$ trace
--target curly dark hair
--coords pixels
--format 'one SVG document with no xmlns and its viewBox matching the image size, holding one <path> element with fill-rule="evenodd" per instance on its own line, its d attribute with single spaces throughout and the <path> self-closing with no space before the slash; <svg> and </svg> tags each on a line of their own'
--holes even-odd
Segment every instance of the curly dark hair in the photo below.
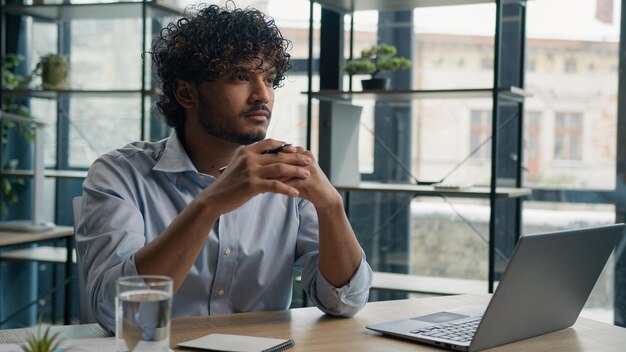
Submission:
<svg viewBox="0 0 626 352">
<path fill-rule="evenodd" d="M 253 61 L 259 68 L 263 67 L 263 58 L 276 70 L 275 88 L 280 87 L 290 66 L 290 56 L 287 52 L 290 48 L 291 42 L 283 37 L 273 20 L 254 8 L 232 8 L 228 5 L 222 8 L 217 5 L 196 5 L 186 9 L 188 16 L 171 23 L 160 31 L 153 43 L 151 53 L 153 60 L 153 68 L 156 73 L 161 89 L 158 97 L 157 108 L 169 126 L 179 130 L 184 126 L 185 111 L 175 98 L 177 79 L 196 84 L 206 81 L 213 81 L 236 70 L 239 63 Z"/>
</svg>

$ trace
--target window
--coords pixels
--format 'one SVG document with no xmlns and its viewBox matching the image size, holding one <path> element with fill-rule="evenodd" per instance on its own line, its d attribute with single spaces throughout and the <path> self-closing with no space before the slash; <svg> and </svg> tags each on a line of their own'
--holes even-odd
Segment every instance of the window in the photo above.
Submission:
<svg viewBox="0 0 626 352">
<path fill-rule="evenodd" d="M 613 24 L 613 0 L 596 0 L 596 19 L 602 22 L 609 24 Z"/>
<path fill-rule="evenodd" d="M 526 62 L 526 71 L 530 72 L 534 72 L 536 69 L 536 59 L 534 58 L 528 58 Z"/>
<path fill-rule="evenodd" d="M 481 60 L 480 65 L 481 69 L 488 70 L 492 70 L 494 66 L 494 64 L 493 57 L 483 57 Z"/>
<path fill-rule="evenodd" d="M 526 112 L 539 111 L 538 168 L 534 175 L 524 171 L 524 185 L 534 188 L 532 198 L 524 201 L 523 228 L 525 233 L 598 225 L 615 221 L 616 206 L 603 192 L 612 193 L 615 185 L 617 163 L 615 158 L 617 113 L 619 41 L 620 37 L 620 2 L 611 0 L 560 0 L 556 1 L 528 1 L 527 6 L 526 44 L 529 57 L 538 52 L 536 71 L 525 76 L 525 88 L 534 95 L 524 100 Z M 624 301 L 615 298 L 624 296 L 624 288 L 615 286 L 613 268 L 624 271 L 619 264 L 609 263 L 598 282 L 581 315 L 612 324 L 615 318 L 624 316 Z M 524 159 L 530 169 L 532 135 L 531 118 L 526 118 L 525 123 L 527 151 Z M 576 72 L 564 73 L 567 58 L 576 58 Z M 574 62 L 568 62 L 572 71 Z"/>
<path fill-rule="evenodd" d="M 575 59 L 573 58 L 569 58 L 565 60 L 564 67 L 564 72 L 567 73 L 576 73 L 577 71 L 577 63 Z"/>
<path fill-rule="evenodd" d="M 491 138 L 492 115 L 490 110 L 472 110 L 471 113 L 470 142 L 470 150 L 474 151 L 479 148 L 473 156 L 474 159 L 489 159 L 491 155 L 491 144 L 484 142 Z M 486 144 L 481 146 L 484 143 Z"/>
<path fill-rule="evenodd" d="M 529 177 L 537 176 L 540 166 L 540 124 L 541 112 L 537 111 L 529 111 L 525 113 L 524 123 L 525 125 L 524 151 L 525 163 L 525 167 Z"/>
<path fill-rule="evenodd" d="M 582 158 L 581 152 L 582 128 L 582 113 L 570 113 L 560 112 L 555 115 L 555 142 L 554 157 L 558 160 L 581 160 Z"/>
</svg>

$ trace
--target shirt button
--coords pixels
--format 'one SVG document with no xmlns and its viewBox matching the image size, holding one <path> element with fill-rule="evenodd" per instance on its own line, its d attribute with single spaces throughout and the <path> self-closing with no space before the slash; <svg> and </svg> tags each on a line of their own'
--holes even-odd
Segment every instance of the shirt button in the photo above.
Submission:
<svg viewBox="0 0 626 352">
<path fill-rule="evenodd" d="M 225 292 L 223 291 L 225 290 L 221 289 L 218 291 L 218 295 L 221 296 L 223 296 Z"/>
<path fill-rule="evenodd" d="M 227 255 L 231 254 L 232 250 L 229 248 L 227 248 L 224 250 L 224 254 Z"/>
</svg>

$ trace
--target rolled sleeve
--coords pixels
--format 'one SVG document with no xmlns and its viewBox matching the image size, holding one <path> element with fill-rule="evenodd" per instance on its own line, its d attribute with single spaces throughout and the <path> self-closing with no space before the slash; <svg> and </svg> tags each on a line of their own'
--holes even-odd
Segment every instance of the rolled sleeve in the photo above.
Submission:
<svg viewBox="0 0 626 352">
<path fill-rule="evenodd" d="M 337 288 L 326 280 L 326 278 L 318 271 L 315 277 L 315 284 L 310 286 L 313 289 L 309 292 L 311 300 L 324 312 L 331 315 L 347 317 L 352 317 L 362 309 L 367 302 L 372 281 L 373 276 L 372 271 L 365 259 L 365 254 L 362 252 L 362 258 L 359 267 L 347 284 L 341 287 Z"/>
<path fill-rule="evenodd" d="M 324 278 L 319 269 L 319 228 L 315 209 L 309 201 L 302 201 L 299 206 L 300 214 L 300 226 L 298 240 L 296 267 L 302 274 L 302 287 L 316 306 L 325 313 L 337 316 L 350 317 L 355 315 L 367 302 L 373 278 L 373 273 L 366 260 L 365 254 L 361 248 L 361 261 L 357 269 L 346 285 L 338 288 L 331 284 Z"/>
</svg>

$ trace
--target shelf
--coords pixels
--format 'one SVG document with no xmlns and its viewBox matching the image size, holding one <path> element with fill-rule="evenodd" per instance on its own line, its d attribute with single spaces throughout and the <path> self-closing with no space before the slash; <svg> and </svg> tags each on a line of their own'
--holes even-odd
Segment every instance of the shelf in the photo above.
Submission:
<svg viewBox="0 0 626 352">
<path fill-rule="evenodd" d="M 454 197 L 483 198 L 490 196 L 490 188 L 483 186 L 477 186 L 461 189 L 437 189 L 433 186 L 395 183 L 362 182 L 357 186 L 334 186 L 341 191 L 370 191 L 393 192 L 406 192 L 421 195 L 442 195 Z M 496 187 L 496 197 L 501 198 L 514 198 L 527 196 L 531 194 L 531 190 L 527 188 L 501 187 Z M 87 171 L 71 170 L 44 170 L 44 177 L 81 179 L 87 177 Z M 6 177 L 32 177 L 34 173 L 30 170 L 4 170 L 0 175 Z"/>
<path fill-rule="evenodd" d="M 455 278 L 422 276 L 398 273 L 380 272 L 374 271 L 371 290 L 378 290 L 411 293 L 435 295 L 481 294 L 488 293 L 488 282 L 481 280 L 461 279 Z M 295 278 L 295 282 L 301 282 L 301 276 Z"/>
<path fill-rule="evenodd" d="M 488 292 L 488 281 L 440 277 L 421 276 L 406 274 L 382 272 L 374 272 L 371 289 L 412 293 L 443 295 L 472 294 L 482 294 Z"/>
<path fill-rule="evenodd" d="M 35 261 L 53 263 L 66 263 L 67 257 L 67 248 L 63 247 L 39 246 L 40 247 L 22 249 L 7 251 L 0 253 L 0 260 Z M 72 250 L 72 262 L 76 264 L 76 251 Z"/>
<path fill-rule="evenodd" d="M 60 96 L 67 95 L 71 95 L 85 97 L 128 97 L 128 95 L 138 95 L 142 94 L 149 95 L 157 94 L 155 90 L 147 90 L 143 91 L 138 89 L 105 90 L 93 89 L 52 89 L 48 90 L 30 89 L 12 89 L 14 90 L 2 89 L 2 95 L 25 96 L 46 99 L 56 99 Z"/>
<path fill-rule="evenodd" d="M 25 232 L 6 230 L 0 230 L 0 246 L 10 246 L 14 245 L 44 241 L 61 239 L 73 236 L 74 232 L 73 227 L 69 226 L 55 226 L 52 230 L 41 232 Z"/>
<path fill-rule="evenodd" d="M 485 198 L 490 196 L 490 187 L 477 186 L 461 189 L 437 189 L 433 186 L 409 184 L 369 182 L 362 182 L 357 186 L 335 186 L 338 191 L 361 191 L 384 192 L 399 192 L 412 193 L 417 195 L 434 196 L 442 195 L 452 197 L 477 198 Z M 527 196 L 531 194 L 531 190 L 526 188 L 500 187 L 496 187 L 495 194 L 497 198 L 515 198 Z"/>
<path fill-rule="evenodd" d="M 374 99 L 379 101 L 421 99 L 457 99 L 480 98 L 492 98 L 494 89 L 490 88 L 477 88 L 473 89 L 453 89 L 431 90 L 377 90 L 357 91 L 349 92 L 333 90 L 323 90 L 316 92 L 312 92 L 312 97 L 323 100 L 339 100 L 366 99 Z M 498 89 L 500 98 L 517 101 L 521 101 L 526 97 L 531 95 L 519 87 L 504 87 Z"/>
<path fill-rule="evenodd" d="M 87 177 L 87 171 L 71 170 L 44 170 L 44 177 L 64 178 L 81 179 Z M 33 176 L 33 170 L 3 170 L 0 174 L 1 177 L 12 177 L 27 178 Z"/>
<path fill-rule="evenodd" d="M 315 2 L 338 10 L 347 12 L 368 10 L 391 11 L 408 10 L 419 7 L 446 6 L 466 5 L 490 3 L 495 3 L 495 0 L 357 0 L 316 0 Z"/>
<path fill-rule="evenodd" d="M 0 111 L 0 120 L 4 119 L 20 124 L 33 126 L 38 127 L 44 127 L 46 124 L 31 117 L 27 117 L 10 113 L 4 112 L 5 111 Z"/>
<path fill-rule="evenodd" d="M 80 19 L 94 19 L 98 20 L 107 19 L 115 19 L 142 18 L 142 6 L 143 2 L 116 2 L 112 3 L 72 4 L 58 4 L 26 5 L 8 4 L 4 5 L 4 9 L 7 13 L 24 16 L 30 16 L 53 21 L 64 21 Z M 159 1 L 147 1 L 147 17 L 153 18 L 173 16 L 179 16 L 183 14 L 183 10 L 173 5 Z"/>
</svg>

